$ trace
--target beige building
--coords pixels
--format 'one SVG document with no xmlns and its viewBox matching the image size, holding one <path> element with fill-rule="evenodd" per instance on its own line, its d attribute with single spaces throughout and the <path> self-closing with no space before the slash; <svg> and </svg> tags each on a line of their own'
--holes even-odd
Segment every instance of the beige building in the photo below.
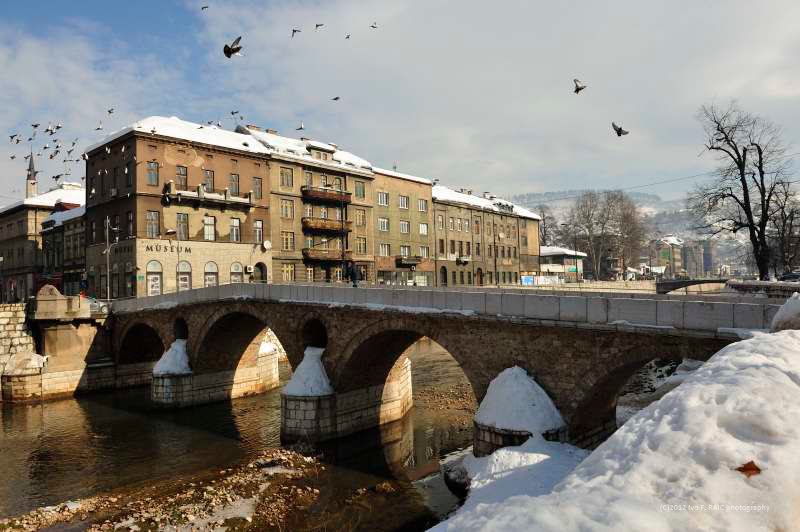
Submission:
<svg viewBox="0 0 800 532">
<path fill-rule="evenodd" d="M 58 201 L 50 215 L 42 224 L 42 233 L 44 262 L 41 282 L 55 286 L 63 295 L 79 295 L 85 288 L 86 275 L 85 260 L 85 207 L 70 206 Z"/>
<path fill-rule="evenodd" d="M 75 183 L 62 183 L 41 194 L 38 193 L 37 174 L 33 160 L 31 155 L 26 180 L 26 198 L 0 208 L 0 299 L 6 302 L 23 300 L 34 295 L 42 281 L 41 276 L 44 261 L 41 228 L 42 224 L 50 215 L 58 202 L 69 208 L 83 205 L 85 196 L 83 186 Z"/>
</svg>

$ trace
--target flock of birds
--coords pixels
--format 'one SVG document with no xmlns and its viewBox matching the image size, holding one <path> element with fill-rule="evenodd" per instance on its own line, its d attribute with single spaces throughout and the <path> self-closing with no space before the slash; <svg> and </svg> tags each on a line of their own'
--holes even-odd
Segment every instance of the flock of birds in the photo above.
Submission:
<svg viewBox="0 0 800 532">
<path fill-rule="evenodd" d="M 26 142 L 30 145 L 30 152 L 23 157 L 26 161 L 33 157 L 40 157 L 47 155 L 50 160 L 54 160 L 60 154 L 64 154 L 62 161 L 65 166 L 65 172 L 51 176 L 53 180 L 57 182 L 62 178 L 71 174 L 71 164 L 87 160 L 88 156 L 85 152 L 79 158 L 72 158 L 79 139 L 74 139 L 68 149 L 55 135 L 63 128 L 63 124 L 59 122 L 54 124 L 50 123 L 46 128 L 42 130 L 44 135 L 48 135 L 53 139 L 45 142 L 34 154 L 33 148 L 41 123 L 31 123 L 32 131 Z M 242 56 L 242 35 L 230 42 L 223 45 L 223 55 L 229 59 L 238 56 Z M 573 80 L 574 86 L 573 92 L 577 95 L 588 88 L 587 84 L 577 78 Z M 613 131 L 619 138 L 630 133 L 612 121 L 611 125 Z M 14 133 L 8 136 L 12 145 L 22 144 L 24 136 L 18 133 Z M 244 121 L 244 117 L 238 110 L 230 111 L 232 121 L 239 122 Z M 206 122 L 207 126 L 222 128 L 222 120 L 211 120 Z M 292 27 L 290 36 L 292 40 L 303 29 Z M 313 31 L 319 31 L 325 27 L 325 23 L 316 23 Z M 99 132 L 104 130 L 103 122 L 101 119 L 94 131 Z M 302 131 L 306 129 L 302 120 L 295 131 Z M 105 111 L 110 118 L 114 113 L 115 109 L 111 107 Z M 374 22 L 368 27 L 373 30 L 378 30 L 378 23 Z M 331 101 L 336 102 L 340 101 L 342 97 L 338 96 L 331 97 Z M 209 5 L 202 5 L 201 12 L 209 9 Z M 16 160 L 17 154 L 11 154 L 9 159 Z M 351 33 L 346 33 L 344 38 L 350 40 Z M 207 127 L 200 124 L 198 130 Z M 151 133 L 156 134 L 156 129 L 152 128 Z M 41 171 L 35 171 L 37 175 Z M 52 147 L 49 142 L 53 143 Z"/>
</svg>

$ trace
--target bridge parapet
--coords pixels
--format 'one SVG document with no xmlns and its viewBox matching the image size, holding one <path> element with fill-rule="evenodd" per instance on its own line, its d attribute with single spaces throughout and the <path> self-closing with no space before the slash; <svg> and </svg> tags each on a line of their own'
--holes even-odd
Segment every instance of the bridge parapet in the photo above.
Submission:
<svg viewBox="0 0 800 532">
<path fill-rule="evenodd" d="M 654 329 L 681 334 L 689 331 L 728 337 L 733 334 L 729 329 L 767 329 L 779 306 L 772 301 L 756 300 L 680 299 L 659 297 L 639 298 L 611 295 L 578 295 L 544 294 L 522 290 L 479 290 L 471 291 L 407 288 L 370 288 L 313 284 L 290 284 L 238 283 L 150 297 L 113 301 L 112 313 L 122 313 L 173 308 L 177 306 L 224 300 L 253 300 L 310 303 L 334 306 L 356 306 L 374 310 L 391 309 L 414 313 L 455 313 L 513 319 L 535 320 L 544 325 L 630 330 L 639 328 Z"/>
</svg>

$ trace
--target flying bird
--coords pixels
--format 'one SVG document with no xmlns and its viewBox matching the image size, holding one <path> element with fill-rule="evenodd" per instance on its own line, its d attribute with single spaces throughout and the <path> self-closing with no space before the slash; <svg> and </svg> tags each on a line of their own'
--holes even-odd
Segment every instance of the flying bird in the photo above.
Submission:
<svg viewBox="0 0 800 532">
<path fill-rule="evenodd" d="M 12 160 L 16 159 L 16 155 L 11 154 L 13 155 L 10 156 L 11 161 Z"/>
<path fill-rule="evenodd" d="M 226 44 L 223 49 L 223 52 L 226 58 L 230 58 L 234 55 L 241 55 L 240 53 L 243 47 L 240 43 L 242 36 L 238 36 L 230 45 Z"/>
<path fill-rule="evenodd" d="M 346 40 L 351 38 L 351 34 L 347 33 L 349 34 L 346 34 L 345 38 Z"/>
<path fill-rule="evenodd" d="M 234 116 L 240 113 L 239 112 L 238 110 L 235 110 L 230 112 L 231 115 Z"/>
<path fill-rule="evenodd" d="M 336 96 L 332 98 L 332 101 L 339 101 L 340 99 L 340 97 L 338 96 Z"/>
<path fill-rule="evenodd" d="M 17 136 L 16 141 L 15 139 L 15 144 L 20 144 L 21 140 L 21 137 Z"/>
<path fill-rule="evenodd" d="M 370 25 L 370 28 L 375 29 L 379 28 L 378 27 L 377 22 L 372 22 L 374 23 Z"/>
<path fill-rule="evenodd" d="M 301 131 L 305 129 L 304 124 L 301 120 L 300 126 L 296 128 L 297 131 Z"/>
<path fill-rule="evenodd" d="M 208 9 L 210 7 L 207 5 L 203 5 L 205 6 L 201 6 L 201 11 L 204 11 Z"/>
<path fill-rule="evenodd" d="M 41 125 L 38 123 L 33 123 L 35 124 L 31 124 L 31 127 L 35 129 L 36 129 Z"/>
<path fill-rule="evenodd" d="M 613 122 L 612 123 L 612 128 L 619 138 L 620 137 L 624 135 L 628 135 L 629 131 L 625 130 L 620 126 L 619 126 Z"/>
<path fill-rule="evenodd" d="M 294 37 L 296 33 L 299 33 L 303 30 L 294 28 L 292 30 L 291 38 L 295 38 Z"/>
<path fill-rule="evenodd" d="M 239 115 L 239 120 L 241 121 L 245 120 L 244 119 L 243 115 Z"/>
<path fill-rule="evenodd" d="M 319 30 L 320 28 L 324 27 L 324 23 L 316 23 L 315 26 L 315 30 Z"/>
<path fill-rule="evenodd" d="M 87 153 L 83 153 L 81 156 L 82 159 L 86 161 L 88 161 L 89 158 Z"/>
<path fill-rule="evenodd" d="M 47 128 L 45 128 L 44 132 L 52 135 L 55 131 L 52 125 L 48 125 Z"/>
<path fill-rule="evenodd" d="M 100 121 L 98 126 L 95 129 L 95 131 L 102 131 L 103 129 L 102 121 Z"/>
<path fill-rule="evenodd" d="M 107 114 L 112 115 L 114 113 L 114 109 L 113 107 L 108 109 L 107 110 Z"/>
<path fill-rule="evenodd" d="M 10 142 L 12 142 L 20 135 L 16 134 L 14 134 L 9 136 L 10 138 Z"/>
<path fill-rule="evenodd" d="M 59 174 L 52 176 L 52 178 L 54 181 L 58 181 L 64 174 Z"/>
<path fill-rule="evenodd" d="M 573 80 L 575 85 L 574 89 L 574 93 L 577 94 L 579 93 L 586 88 L 587 88 L 588 85 L 584 84 L 578 79 L 577 78 Z"/>
<path fill-rule="evenodd" d="M 45 144 L 42 148 L 43 152 L 45 150 L 48 150 L 50 148 L 49 144 Z"/>
<path fill-rule="evenodd" d="M 112 153 L 111 152 L 110 146 L 106 146 L 105 149 L 106 153 L 108 154 Z"/>
<path fill-rule="evenodd" d="M 63 128 L 63 124 L 61 123 L 57 123 L 54 127 L 54 132 L 59 130 Z"/>
</svg>

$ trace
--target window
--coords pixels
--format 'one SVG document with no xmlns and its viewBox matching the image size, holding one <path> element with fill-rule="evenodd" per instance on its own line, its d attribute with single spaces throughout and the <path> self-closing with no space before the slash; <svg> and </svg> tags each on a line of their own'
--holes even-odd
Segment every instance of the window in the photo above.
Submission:
<svg viewBox="0 0 800 532">
<path fill-rule="evenodd" d="M 467 284 L 469 284 L 471 285 L 473 281 L 472 280 L 472 273 L 473 272 L 469 271 L 467 273 Z"/>
<path fill-rule="evenodd" d="M 378 192 L 377 195 L 377 201 L 378 205 L 383 206 L 388 206 L 389 204 L 389 194 L 386 192 Z"/>
<path fill-rule="evenodd" d="M 314 282 L 314 268 L 312 267 L 307 267 L 306 270 L 306 278 L 307 282 Z"/>
<path fill-rule="evenodd" d="M 204 287 L 218 286 L 218 265 L 214 262 L 209 262 L 205 264 L 204 273 Z"/>
<path fill-rule="evenodd" d="M 127 262 L 125 266 L 125 296 L 130 297 L 134 296 L 134 287 L 135 277 L 132 264 L 131 262 Z"/>
<path fill-rule="evenodd" d="M 259 177 L 253 177 L 252 182 L 253 192 L 255 199 L 262 199 L 262 179 Z"/>
<path fill-rule="evenodd" d="M 178 240 L 189 240 L 189 217 L 188 213 L 176 213 L 176 231 Z"/>
<path fill-rule="evenodd" d="M 338 221 L 341 221 L 342 219 L 342 209 L 340 208 L 335 208 L 334 211 L 335 215 L 335 219 Z"/>
<path fill-rule="evenodd" d="M 467 256 L 471 256 L 471 244 L 468 240 L 466 243 L 466 254 Z"/>
<path fill-rule="evenodd" d="M 184 166 L 176 166 L 176 187 L 180 190 L 188 190 L 188 169 Z"/>
<path fill-rule="evenodd" d="M 406 257 L 410 256 L 411 252 L 411 247 L 408 245 L 401 245 L 400 248 L 400 253 L 402 257 Z"/>
<path fill-rule="evenodd" d="M 159 183 L 159 163 L 155 161 L 148 161 L 147 164 L 147 185 L 157 186 Z"/>
<path fill-rule="evenodd" d="M 290 282 L 294 281 L 295 277 L 295 266 L 292 264 L 282 264 L 282 278 L 284 282 Z"/>
<path fill-rule="evenodd" d="M 127 233 L 126 233 L 129 238 L 131 238 L 135 236 L 134 229 L 134 215 L 133 211 L 128 211 L 127 214 Z"/>
<path fill-rule="evenodd" d="M 480 235 L 480 222 L 477 218 L 474 222 L 474 234 L 478 235 L 479 233 Z"/>
<path fill-rule="evenodd" d="M 211 192 L 214 190 L 214 170 L 203 169 L 203 186 L 206 191 Z"/>
<path fill-rule="evenodd" d="M 428 233 L 428 224 L 426 223 L 420 223 L 419 226 L 419 234 L 424 236 L 429 234 Z"/>
<path fill-rule="evenodd" d="M 445 252 L 445 248 L 444 239 L 439 239 L 438 242 L 438 251 L 440 254 L 444 254 Z"/>
<path fill-rule="evenodd" d="M 388 232 L 389 230 L 389 219 L 387 218 L 378 218 L 378 227 L 379 231 Z"/>
<path fill-rule="evenodd" d="M 410 223 L 409 221 L 401 220 L 399 225 L 400 227 L 400 233 L 405 234 L 409 234 L 410 232 Z"/>
<path fill-rule="evenodd" d="M 157 238 L 160 234 L 160 213 L 157 211 L 147 211 L 146 215 L 147 229 L 147 238 Z"/>
<path fill-rule="evenodd" d="M 281 218 L 288 219 L 294 219 L 294 204 L 293 200 L 282 199 L 280 206 Z"/>
<path fill-rule="evenodd" d="M 427 212 L 428 206 L 428 201 L 425 199 L 418 199 L 418 208 L 419 212 Z"/>
<path fill-rule="evenodd" d="M 161 295 L 162 291 L 162 268 L 161 263 L 155 260 L 152 260 L 147 263 L 146 267 L 147 289 L 147 296 Z"/>
<path fill-rule="evenodd" d="M 239 182 L 239 174 L 230 174 L 229 186 L 230 194 L 234 196 L 239 196 L 240 191 Z"/>
<path fill-rule="evenodd" d="M 457 218 L 456 221 L 456 230 L 460 232 L 461 230 L 462 232 L 462 220 L 459 218 Z"/>
<path fill-rule="evenodd" d="M 313 217 L 313 206 L 309 204 L 306 204 L 304 208 L 304 212 L 305 212 L 304 216 L 307 217 Z"/>
<path fill-rule="evenodd" d="M 429 256 L 429 247 L 427 246 L 420 246 L 419 249 L 419 256 L 423 258 L 428 258 Z"/>
<path fill-rule="evenodd" d="M 320 211 L 319 209 L 320 214 L 320 218 L 325 219 L 329 218 L 328 217 L 328 214 L 327 207 L 320 207 Z"/>
<path fill-rule="evenodd" d="M 192 285 L 191 274 L 191 266 L 189 262 L 183 260 L 178 263 L 176 272 L 177 276 L 177 291 L 183 291 L 191 289 Z"/>
<path fill-rule="evenodd" d="M 310 187 L 313 186 L 313 176 L 312 172 L 308 171 L 305 171 L 304 174 L 305 185 Z"/>
<path fill-rule="evenodd" d="M 455 254 L 456 249 L 455 246 L 455 242 L 454 240 L 450 240 L 450 246 L 449 246 L 451 255 L 452 254 Z"/>
<path fill-rule="evenodd" d="M 341 178 L 339 177 L 335 177 L 333 186 L 334 186 L 335 189 L 341 191 L 343 183 Z"/>
<path fill-rule="evenodd" d="M 204 240 L 209 241 L 215 241 L 216 237 L 216 218 L 212 216 L 205 216 L 203 220 L 204 230 Z"/>
<path fill-rule="evenodd" d="M 464 250 L 463 241 L 458 241 L 458 256 L 464 256 Z"/>
<path fill-rule="evenodd" d="M 464 284 L 465 280 L 465 275 L 464 271 L 460 271 L 459 273 L 460 281 L 461 284 Z"/>
<path fill-rule="evenodd" d="M 230 242 L 241 242 L 241 231 L 240 220 L 237 218 L 231 218 L 230 223 Z"/>
<path fill-rule="evenodd" d="M 355 181 L 355 197 L 359 199 L 364 199 L 365 197 L 365 183 L 362 181 Z"/>
<path fill-rule="evenodd" d="M 305 247 L 310 249 L 314 247 L 314 241 L 313 237 L 306 237 L 305 242 Z"/>
<path fill-rule="evenodd" d="M 463 222 L 463 230 L 464 232 L 468 232 L 470 231 L 469 226 L 469 221 L 468 219 L 464 219 Z"/>
<path fill-rule="evenodd" d="M 382 256 L 390 256 L 391 252 L 390 244 L 386 243 L 380 243 L 379 248 L 379 255 Z"/>
<path fill-rule="evenodd" d="M 362 227 L 366 226 L 366 215 L 365 210 L 361 209 L 356 209 L 355 214 L 356 222 L 356 226 Z"/>
<path fill-rule="evenodd" d="M 479 243 L 475 243 L 475 254 L 476 256 L 480 256 L 481 254 L 481 244 L 478 242 Z"/>
<path fill-rule="evenodd" d="M 230 283 L 240 283 L 244 282 L 244 274 L 242 264 L 238 262 L 234 262 L 231 264 L 230 275 Z"/>
<path fill-rule="evenodd" d="M 293 188 L 293 168 L 281 167 L 280 170 L 280 187 Z"/>
<path fill-rule="evenodd" d="M 456 271 L 452 271 L 452 283 L 453 285 L 457 285 L 457 275 Z"/>
<path fill-rule="evenodd" d="M 133 184 L 133 174 L 132 167 L 130 162 L 128 162 L 125 167 L 124 172 L 126 176 L 126 186 L 127 188 L 131 188 Z"/>
<path fill-rule="evenodd" d="M 357 237 L 356 240 L 356 253 L 359 254 L 363 254 L 361 255 L 367 254 L 367 239 L 363 237 Z"/>
<path fill-rule="evenodd" d="M 442 230 L 444 229 L 444 217 L 441 215 L 437 215 L 437 229 Z"/>
<path fill-rule="evenodd" d="M 281 231 L 282 251 L 294 251 L 295 247 L 295 236 L 293 232 L 285 231 Z"/>
<path fill-rule="evenodd" d="M 399 208 L 402 209 L 408 209 L 409 207 L 409 197 L 407 196 L 400 195 L 398 196 L 399 204 Z"/>
<path fill-rule="evenodd" d="M 454 230 L 454 219 L 453 217 L 449 217 L 448 224 L 449 230 Z"/>
<path fill-rule="evenodd" d="M 259 244 L 264 241 L 263 220 L 255 220 L 253 223 L 253 234 L 254 242 Z"/>
</svg>

